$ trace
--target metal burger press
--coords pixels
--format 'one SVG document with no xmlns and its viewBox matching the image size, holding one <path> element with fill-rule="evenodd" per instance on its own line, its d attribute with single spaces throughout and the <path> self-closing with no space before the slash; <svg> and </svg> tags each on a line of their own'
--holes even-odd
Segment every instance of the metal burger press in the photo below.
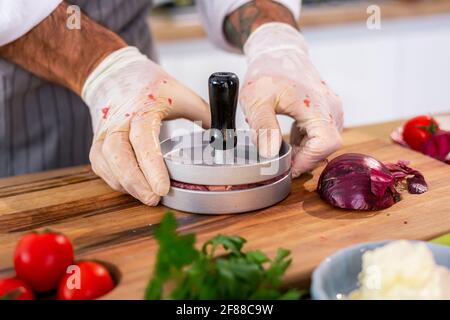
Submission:
<svg viewBox="0 0 450 320">
<path fill-rule="evenodd" d="M 270 159 L 259 156 L 256 147 L 251 141 L 251 130 L 235 130 L 235 119 L 238 96 L 239 82 L 238 77 L 232 73 L 221 72 L 212 74 L 209 79 L 209 92 L 211 112 L 211 129 L 170 138 L 161 142 L 161 149 L 171 180 L 171 187 L 167 196 L 163 197 L 162 202 L 165 206 L 178 210 L 195 213 L 210 214 L 221 214 L 245 212 L 265 208 L 283 200 L 291 191 L 291 146 L 283 141 L 278 156 Z"/>
</svg>

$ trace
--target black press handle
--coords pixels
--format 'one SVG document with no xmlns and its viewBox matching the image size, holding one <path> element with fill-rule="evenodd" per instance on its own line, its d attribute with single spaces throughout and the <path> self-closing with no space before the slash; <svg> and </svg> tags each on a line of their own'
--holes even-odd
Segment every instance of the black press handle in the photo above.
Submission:
<svg viewBox="0 0 450 320">
<path fill-rule="evenodd" d="M 210 142 L 215 149 L 224 150 L 234 148 L 237 142 L 235 122 L 236 109 L 238 100 L 239 80 L 236 74 L 228 72 L 218 72 L 212 74 L 209 78 L 209 96 L 211 112 L 211 126 L 212 132 Z"/>
</svg>

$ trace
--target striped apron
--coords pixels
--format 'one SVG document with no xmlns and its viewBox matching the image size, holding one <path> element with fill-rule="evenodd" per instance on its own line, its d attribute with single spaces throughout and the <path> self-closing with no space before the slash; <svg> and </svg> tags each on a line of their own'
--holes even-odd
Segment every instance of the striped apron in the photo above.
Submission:
<svg viewBox="0 0 450 320">
<path fill-rule="evenodd" d="M 89 162 L 88 156 L 93 136 L 90 116 L 88 108 L 78 96 L 69 90 L 42 80 L 17 66 L 0 59 L 0 176 L 8 176 L 84 164 Z M 103 25 L 121 35 L 128 44 L 137 47 L 151 58 L 156 58 L 152 49 L 151 36 L 146 21 L 151 4 L 151 0 L 74 0 L 69 3 L 77 5 L 93 19 Z"/>
</svg>

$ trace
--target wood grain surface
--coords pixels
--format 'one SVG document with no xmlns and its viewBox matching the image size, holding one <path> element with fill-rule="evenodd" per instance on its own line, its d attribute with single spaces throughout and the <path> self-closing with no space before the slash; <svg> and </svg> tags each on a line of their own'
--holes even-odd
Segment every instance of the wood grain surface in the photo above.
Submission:
<svg viewBox="0 0 450 320">
<path fill-rule="evenodd" d="M 218 233 L 240 235 L 248 240 L 247 249 L 261 249 L 273 255 L 279 246 L 292 250 L 293 262 L 285 279 L 287 285 L 304 287 L 308 285 L 311 273 L 321 260 L 339 249 L 356 243 L 384 239 L 428 239 L 450 231 L 450 166 L 388 142 L 350 130 L 344 133 L 345 146 L 337 153 L 360 152 L 372 155 L 383 161 L 410 160 L 413 166 L 423 172 L 429 184 L 430 191 L 422 195 L 404 194 L 403 200 L 390 208 L 379 212 L 361 213 L 335 209 L 322 202 L 315 191 L 318 178 L 323 166 L 293 182 L 291 195 L 276 206 L 255 212 L 235 215 L 197 215 L 176 212 L 180 232 L 194 232 L 198 234 L 198 245 Z M 120 270 L 121 278 L 119 286 L 104 298 L 111 299 L 141 299 L 152 270 L 157 248 L 153 235 L 154 231 L 167 209 L 163 207 L 146 207 L 130 197 L 113 191 L 91 173 L 89 167 L 79 167 L 25 176 L 0 179 L 0 278 L 13 273 L 12 257 L 15 244 L 22 234 L 32 230 L 48 228 L 66 234 L 74 243 L 77 259 L 96 259 L 114 264 Z"/>
</svg>

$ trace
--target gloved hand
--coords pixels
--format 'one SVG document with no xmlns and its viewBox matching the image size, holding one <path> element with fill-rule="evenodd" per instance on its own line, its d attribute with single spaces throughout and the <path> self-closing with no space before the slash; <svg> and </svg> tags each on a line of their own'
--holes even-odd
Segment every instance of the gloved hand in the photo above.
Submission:
<svg viewBox="0 0 450 320">
<path fill-rule="evenodd" d="M 302 34 L 291 26 L 281 23 L 269 23 L 261 26 L 252 33 L 243 48 L 248 61 L 248 69 L 241 93 L 240 104 L 243 108 L 250 127 L 258 133 L 254 135 L 254 143 L 258 143 L 259 153 L 265 157 L 272 157 L 278 154 L 282 138 L 276 114 L 284 114 L 293 117 L 295 121 L 291 130 L 291 143 L 293 147 L 293 158 L 292 171 L 293 177 L 297 177 L 301 174 L 312 169 L 328 156 L 339 148 L 341 144 L 340 130 L 342 132 L 343 120 L 342 103 L 337 95 L 333 93 L 322 79 L 308 57 L 308 51 Z"/>
<path fill-rule="evenodd" d="M 93 171 L 102 178 L 115 190 L 128 193 L 148 205 L 157 205 L 161 196 L 166 195 L 170 187 L 170 181 L 160 148 L 159 139 L 160 128 L 162 120 L 180 118 L 202 121 L 202 125 L 207 129 L 210 125 L 210 113 L 208 105 L 199 96 L 166 73 L 162 68 L 143 55 L 135 47 L 126 47 L 113 52 L 102 61 L 88 77 L 83 87 L 82 97 L 89 107 L 93 122 L 94 138 L 90 153 L 90 159 Z"/>
</svg>

